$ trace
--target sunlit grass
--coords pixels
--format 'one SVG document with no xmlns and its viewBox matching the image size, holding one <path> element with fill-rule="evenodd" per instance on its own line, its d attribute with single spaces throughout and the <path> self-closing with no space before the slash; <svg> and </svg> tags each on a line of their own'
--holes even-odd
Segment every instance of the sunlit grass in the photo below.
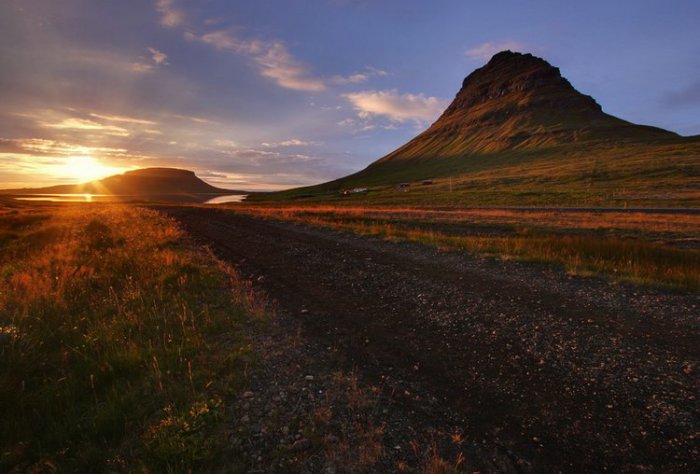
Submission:
<svg viewBox="0 0 700 474">
<path fill-rule="evenodd" d="M 116 206 L 77 206 L 6 211 L 0 214 L 0 410 L 3 422 L 0 431 L 0 470 L 40 471 L 58 469 L 66 472 L 115 470 L 186 471 L 193 468 L 202 469 L 225 460 L 235 466 L 236 456 L 227 447 L 222 399 L 238 391 L 244 384 L 243 372 L 253 355 L 240 333 L 242 322 L 251 320 L 251 313 L 263 314 L 263 306 L 232 270 L 207 253 L 192 246 L 174 223 L 153 210 Z"/>
</svg>

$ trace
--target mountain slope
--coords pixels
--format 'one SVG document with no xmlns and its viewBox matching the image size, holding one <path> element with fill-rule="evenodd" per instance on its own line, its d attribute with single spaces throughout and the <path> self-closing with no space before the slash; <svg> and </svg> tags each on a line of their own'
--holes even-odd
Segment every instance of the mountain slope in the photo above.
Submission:
<svg viewBox="0 0 700 474">
<path fill-rule="evenodd" d="M 401 182 L 450 177 L 449 187 L 443 180 L 422 193 L 439 200 L 443 191 L 469 187 L 472 192 L 471 200 L 480 200 L 474 193 L 501 193 L 503 197 L 491 196 L 488 200 L 511 204 L 524 204 L 517 195 L 555 192 L 608 195 L 619 189 L 650 194 L 668 190 L 696 192 L 700 189 L 700 137 L 685 137 L 654 127 L 634 124 L 605 113 L 594 99 L 580 93 L 549 62 L 531 55 L 505 51 L 495 55 L 486 65 L 467 76 L 453 101 L 434 124 L 404 145 L 355 174 L 328 183 L 266 196 L 272 198 L 312 197 L 326 193 L 326 197 L 345 188 L 386 186 Z M 390 199 L 406 201 L 409 197 L 404 194 Z"/>
<path fill-rule="evenodd" d="M 592 97 L 581 94 L 560 74 L 559 70 L 542 59 L 530 55 L 505 51 L 495 55 L 486 66 L 476 70 L 465 79 L 455 99 L 432 126 L 405 145 L 379 161 L 417 157 L 436 157 L 500 152 L 507 150 L 524 150 L 594 140 L 640 140 L 678 137 L 674 133 L 652 127 L 636 125 L 604 113 L 599 105 Z"/>
<path fill-rule="evenodd" d="M 47 194 L 105 194 L 142 196 L 155 195 L 200 194 L 210 194 L 235 193 L 237 192 L 214 187 L 197 177 L 193 171 L 169 168 L 145 168 L 114 175 L 100 180 L 74 185 L 61 185 L 42 188 L 11 190 L 7 192 L 20 193 Z"/>
</svg>

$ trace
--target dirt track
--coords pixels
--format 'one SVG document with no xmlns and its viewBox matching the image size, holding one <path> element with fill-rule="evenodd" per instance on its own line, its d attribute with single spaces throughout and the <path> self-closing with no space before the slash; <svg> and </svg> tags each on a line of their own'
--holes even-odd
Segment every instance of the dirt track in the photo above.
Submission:
<svg viewBox="0 0 700 474">
<path fill-rule="evenodd" d="M 506 261 L 486 260 L 405 243 L 391 243 L 287 223 L 260 220 L 216 209 L 172 207 L 160 208 L 177 219 L 192 234 L 249 277 L 276 301 L 279 317 L 301 325 L 303 338 L 330 351 L 318 355 L 325 370 L 355 369 L 363 381 L 393 388 L 394 408 L 405 414 L 404 422 L 412 427 L 456 426 L 474 446 L 496 447 L 503 459 L 475 460 L 473 466 L 502 471 L 644 471 L 691 472 L 700 462 L 699 442 L 700 418 L 698 400 L 700 352 L 700 297 L 615 285 L 597 279 L 570 277 L 556 268 Z M 473 457 L 494 450 L 474 449 Z M 397 386 L 404 387 L 403 393 L 395 394 Z"/>
</svg>

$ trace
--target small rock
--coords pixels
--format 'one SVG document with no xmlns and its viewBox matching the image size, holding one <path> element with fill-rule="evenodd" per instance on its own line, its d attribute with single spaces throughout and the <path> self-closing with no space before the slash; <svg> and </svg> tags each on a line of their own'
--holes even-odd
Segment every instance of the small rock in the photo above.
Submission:
<svg viewBox="0 0 700 474">
<path fill-rule="evenodd" d="M 310 375 L 306 375 L 305 378 L 306 381 L 312 381 L 314 380 L 314 376 Z"/>
<path fill-rule="evenodd" d="M 247 391 L 242 394 L 242 398 L 250 398 L 254 397 L 254 392 L 250 391 Z"/>
</svg>

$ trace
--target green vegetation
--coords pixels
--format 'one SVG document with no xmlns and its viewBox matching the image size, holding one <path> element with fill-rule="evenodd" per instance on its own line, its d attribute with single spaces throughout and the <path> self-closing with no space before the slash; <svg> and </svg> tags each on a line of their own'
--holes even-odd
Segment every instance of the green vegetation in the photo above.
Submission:
<svg viewBox="0 0 700 474">
<path fill-rule="evenodd" d="M 664 286 L 691 291 L 700 290 L 700 252 L 697 248 L 697 237 L 700 233 L 700 216 L 692 215 L 548 211 L 484 210 L 439 211 L 423 209 L 330 206 L 264 207 L 242 206 L 236 210 L 266 217 L 290 220 L 394 240 L 409 240 L 446 249 L 461 249 L 483 256 L 561 264 L 572 274 L 583 275 L 596 274 L 631 282 Z"/>
<path fill-rule="evenodd" d="M 636 143 L 628 141 L 611 144 L 607 142 L 563 145 L 531 150 L 515 150 L 480 154 L 396 159 L 376 162 L 360 172 L 338 180 L 320 185 L 248 197 L 253 202 L 294 200 L 317 204 L 324 203 L 377 206 L 400 205 L 442 207 L 489 206 L 559 206 L 676 207 L 700 206 L 700 138 L 690 137 Z M 367 194 L 344 196 L 338 191 L 356 187 L 370 187 Z M 408 191 L 396 187 L 401 182 L 412 183 Z M 421 185 L 423 179 L 434 179 L 434 185 Z"/>
<path fill-rule="evenodd" d="M 244 370 L 254 359 L 240 328 L 263 315 L 262 306 L 231 269 L 207 253 L 192 246 L 174 223 L 153 210 L 116 206 L 35 207 L 3 208 L 0 202 L 0 411 L 3 422 L 0 434 L 0 471 L 119 471 L 184 472 L 210 469 L 225 462 L 234 471 L 241 459 L 227 445 L 223 400 L 236 394 L 245 384 Z"/>
</svg>

